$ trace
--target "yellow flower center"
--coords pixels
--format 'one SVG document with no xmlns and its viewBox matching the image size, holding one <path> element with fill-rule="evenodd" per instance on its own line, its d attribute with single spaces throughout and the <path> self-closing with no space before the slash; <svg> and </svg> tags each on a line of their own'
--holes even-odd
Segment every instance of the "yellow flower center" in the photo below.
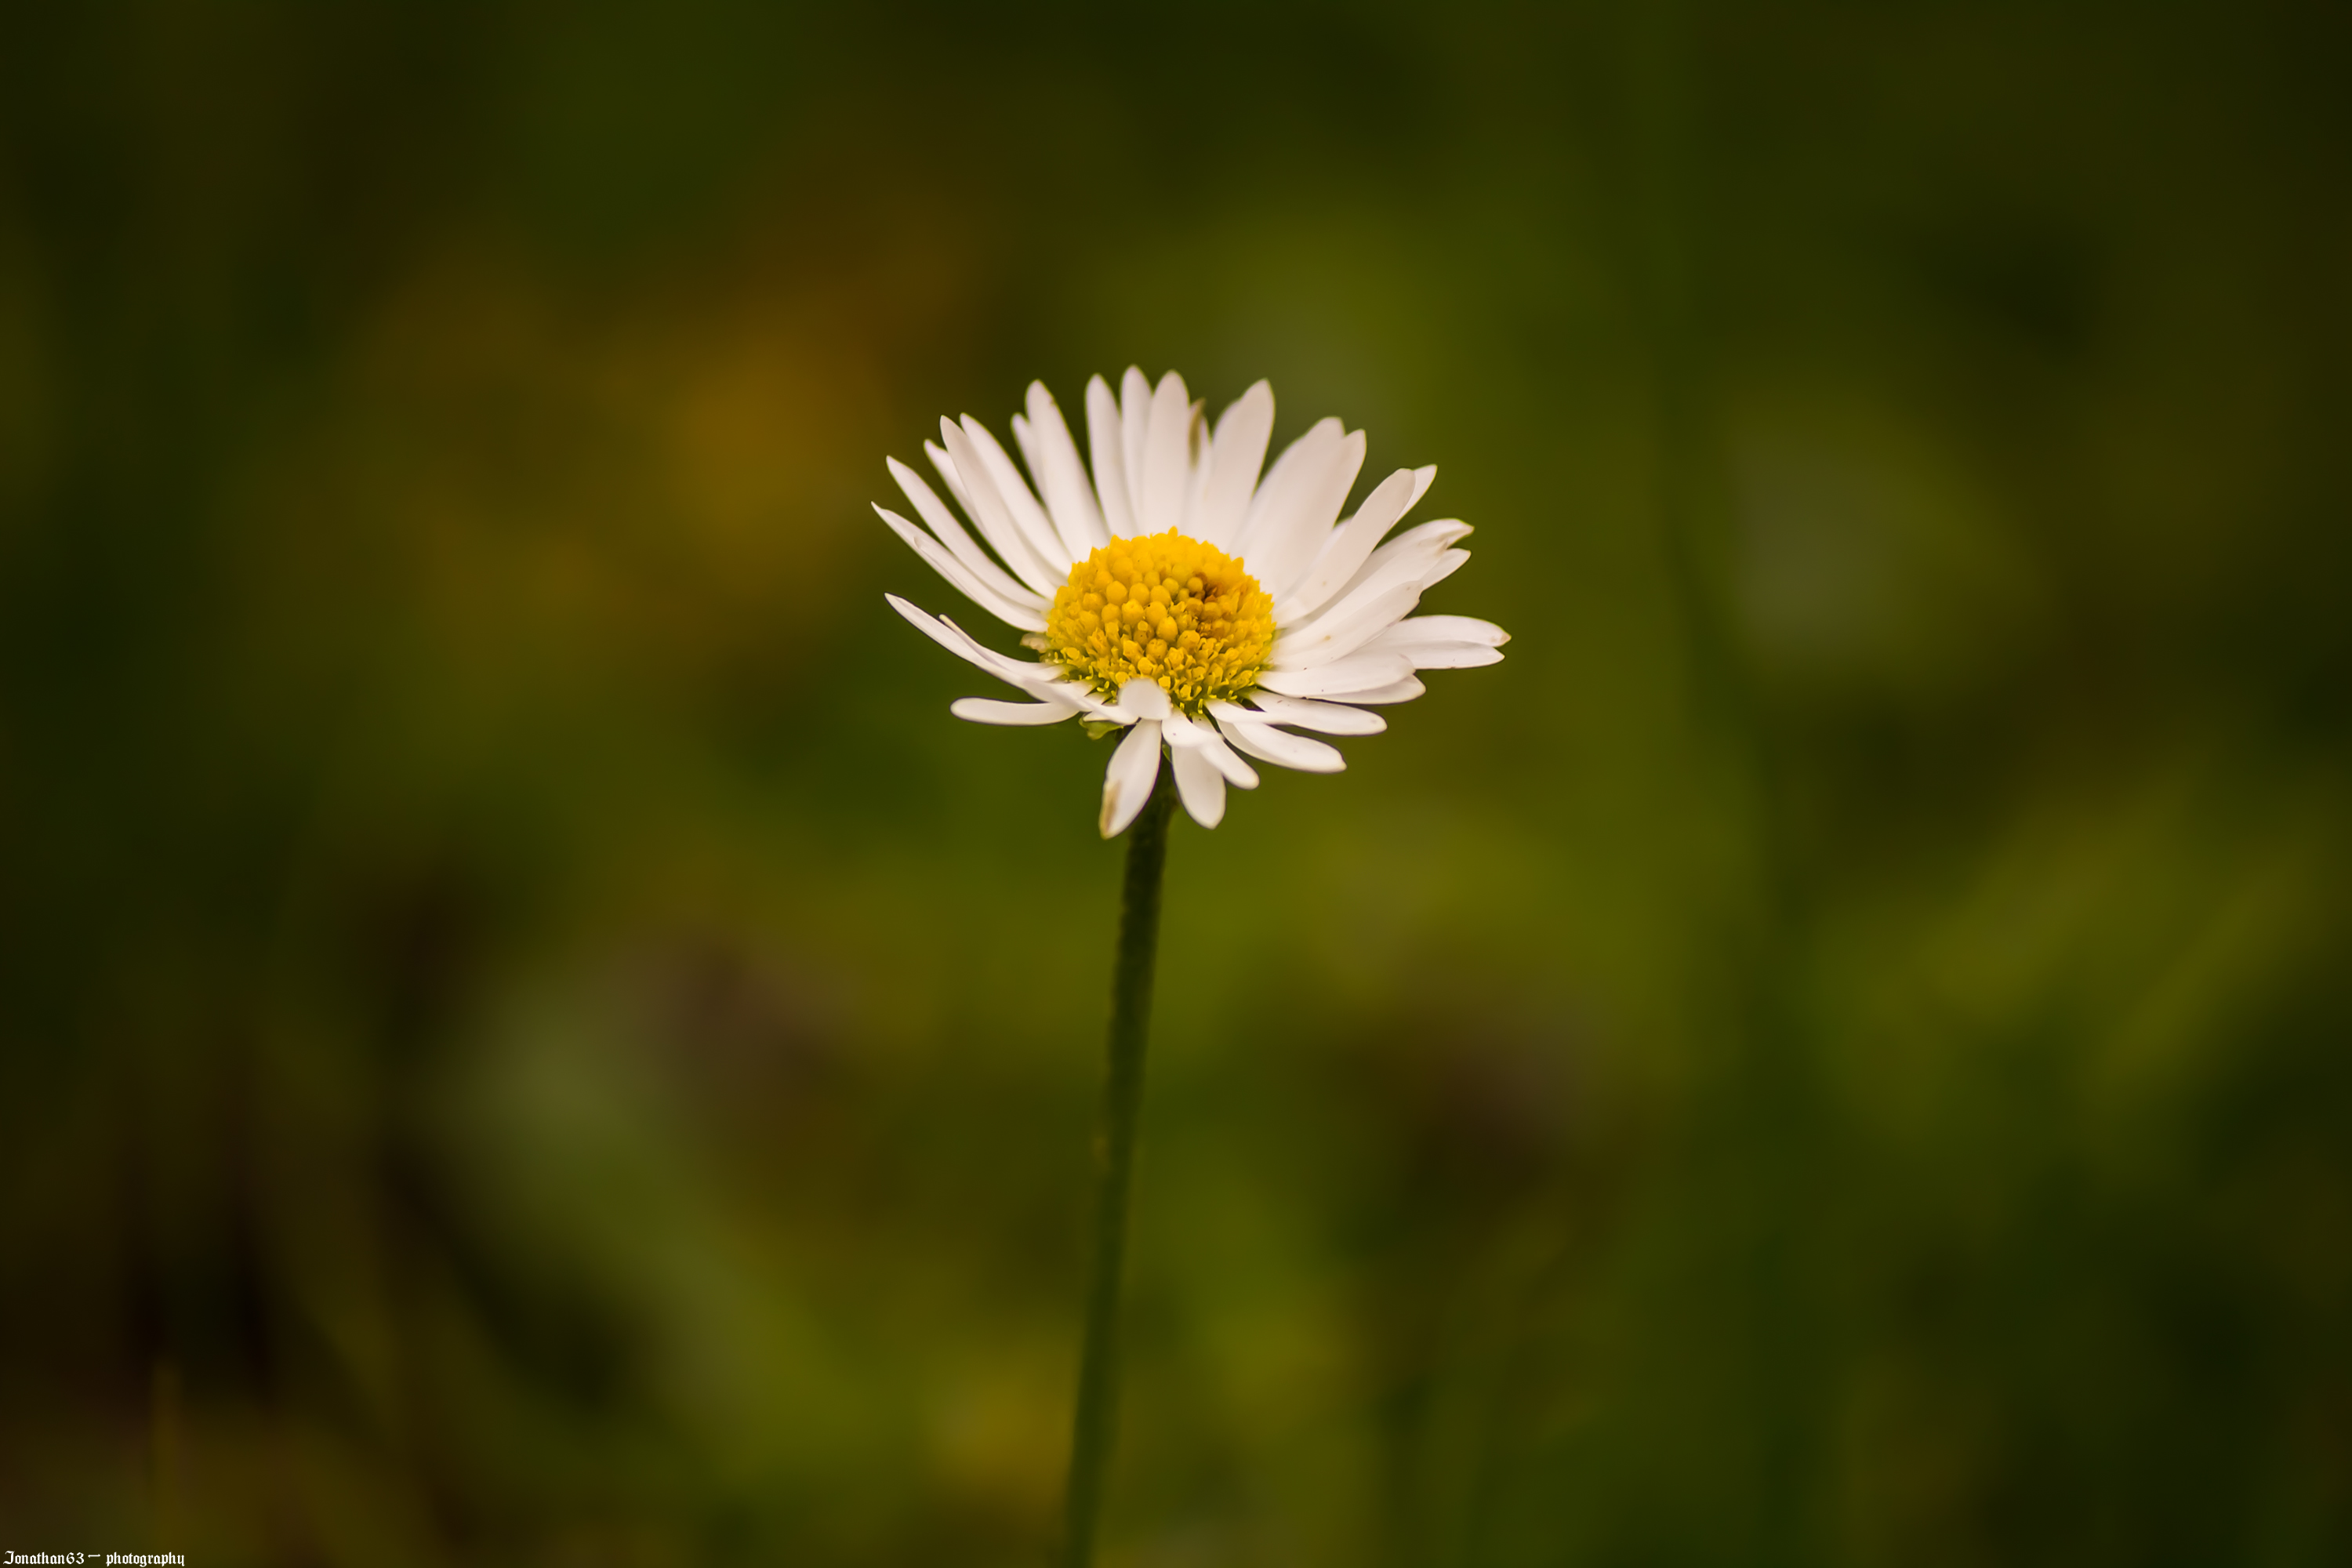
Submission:
<svg viewBox="0 0 2352 1568">
<path fill-rule="evenodd" d="M 1212 546 L 1171 530 L 1160 534 L 1113 541 L 1074 566 L 1068 581 L 1055 592 L 1045 637 L 1044 655 L 1108 699 L 1128 680 L 1139 678 L 1157 682 L 1180 711 L 1197 717 L 1212 700 L 1231 700 L 1255 684 L 1276 636 L 1271 598 L 1238 561 Z"/>
</svg>

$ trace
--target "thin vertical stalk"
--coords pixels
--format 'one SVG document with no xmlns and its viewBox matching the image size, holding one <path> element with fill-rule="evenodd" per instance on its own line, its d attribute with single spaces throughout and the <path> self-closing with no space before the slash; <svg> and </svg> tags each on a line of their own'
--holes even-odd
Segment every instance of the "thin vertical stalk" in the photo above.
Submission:
<svg viewBox="0 0 2352 1568">
<path fill-rule="evenodd" d="M 1129 1196 L 1139 1127 L 1165 857 L 1175 791 L 1164 778 L 1130 828 L 1115 970 L 1106 1081 L 1097 1143 L 1094 1249 L 1066 1505 L 1064 1562 L 1067 1568 L 1089 1568 L 1116 1430 L 1119 1312 Z"/>
</svg>

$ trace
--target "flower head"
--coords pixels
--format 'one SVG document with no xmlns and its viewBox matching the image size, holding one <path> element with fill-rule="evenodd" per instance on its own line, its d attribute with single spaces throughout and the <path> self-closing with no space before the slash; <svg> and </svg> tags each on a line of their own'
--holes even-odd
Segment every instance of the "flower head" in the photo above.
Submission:
<svg viewBox="0 0 2352 1568">
<path fill-rule="evenodd" d="M 918 473 L 892 458 L 888 467 L 925 527 L 877 505 L 881 518 L 948 582 L 982 609 L 1022 632 L 1034 661 L 992 650 L 951 622 L 890 595 L 890 605 L 944 647 L 1027 694 L 1027 702 L 966 698 L 951 705 L 957 717 L 997 724 L 1044 724 L 1080 718 L 1092 732 L 1127 731 L 1109 762 L 1099 826 L 1106 838 L 1124 830 L 1150 795 L 1164 747 L 1185 809 L 1206 827 L 1222 820 L 1226 784 L 1255 788 L 1258 777 L 1243 755 L 1309 772 L 1339 772 L 1345 763 L 1334 746 L 1291 731 L 1360 736 L 1386 728 L 1372 708 L 1422 695 L 1416 670 L 1496 663 L 1507 635 L 1492 624 L 1458 616 L 1411 616 L 1423 592 L 1466 562 L 1465 522 L 1431 521 L 1386 538 L 1429 487 L 1435 468 L 1400 469 L 1373 489 L 1351 516 L 1339 516 L 1365 458 L 1364 437 L 1327 417 L 1265 466 L 1275 401 L 1262 380 L 1222 413 L 1213 430 L 1173 372 L 1154 386 L 1130 368 L 1117 396 L 1099 375 L 1086 389 L 1091 475 L 1052 396 L 1037 383 L 1011 425 L 1030 479 L 978 420 L 941 421 L 942 443 L 925 451 L 978 540 Z"/>
</svg>

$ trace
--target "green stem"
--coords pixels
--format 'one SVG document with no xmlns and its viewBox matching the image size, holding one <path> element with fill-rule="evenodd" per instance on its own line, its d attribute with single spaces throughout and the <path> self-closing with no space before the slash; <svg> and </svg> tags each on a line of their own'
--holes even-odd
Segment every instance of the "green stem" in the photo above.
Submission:
<svg viewBox="0 0 2352 1568">
<path fill-rule="evenodd" d="M 1138 1132 L 1164 866 L 1174 792 L 1164 778 L 1130 828 L 1115 971 L 1107 1076 L 1097 1144 L 1094 1252 L 1065 1513 L 1066 1568 L 1087 1568 L 1093 1560 L 1095 1537 L 1116 1429 L 1118 1321 L 1129 1203 Z"/>
</svg>

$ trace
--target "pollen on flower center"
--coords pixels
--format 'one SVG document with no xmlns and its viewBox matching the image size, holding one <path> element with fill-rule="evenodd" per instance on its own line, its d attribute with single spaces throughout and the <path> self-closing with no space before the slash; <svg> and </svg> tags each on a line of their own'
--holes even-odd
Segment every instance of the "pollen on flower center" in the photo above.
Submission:
<svg viewBox="0 0 2352 1568">
<path fill-rule="evenodd" d="M 1128 680 L 1142 677 L 1158 683 L 1179 710 L 1197 717 L 1212 700 L 1231 700 L 1255 684 L 1276 635 L 1271 597 L 1236 558 L 1172 530 L 1156 535 L 1115 540 L 1074 566 L 1069 580 L 1055 592 L 1044 638 L 1044 655 L 1108 699 Z"/>
</svg>

